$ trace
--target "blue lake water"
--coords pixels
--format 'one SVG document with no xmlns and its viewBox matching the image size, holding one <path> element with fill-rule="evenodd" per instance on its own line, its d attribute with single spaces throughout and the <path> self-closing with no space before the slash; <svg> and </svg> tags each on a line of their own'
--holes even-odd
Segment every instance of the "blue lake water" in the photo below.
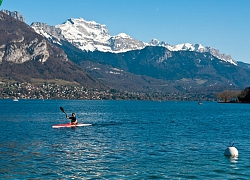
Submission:
<svg viewBox="0 0 250 180">
<path fill-rule="evenodd" d="M 204 102 L 202 106 L 194 102 L 168 102 L 146 101 L 101 101 L 53 100 L 20 100 L 16 102 L 9 100 L 0 100 L 0 118 L 1 122 L 0 139 L 0 179 L 250 179 L 250 104 L 222 104 L 214 102 Z M 60 110 L 60 106 L 64 107 L 67 113 L 76 112 L 78 121 L 94 125 L 86 127 L 53 129 L 52 124 L 68 123 L 68 121 Z M 229 158 L 224 156 L 224 151 L 232 140 L 239 152 L 239 158 Z"/>
</svg>

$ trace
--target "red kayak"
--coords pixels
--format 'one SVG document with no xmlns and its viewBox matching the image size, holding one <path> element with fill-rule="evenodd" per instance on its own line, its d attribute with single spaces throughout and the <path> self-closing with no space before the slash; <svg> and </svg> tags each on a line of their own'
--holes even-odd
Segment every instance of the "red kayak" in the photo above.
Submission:
<svg viewBox="0 0 250 180">
<path fill-rule="evenodd" d="M 57 128 L 70 127 L 77 127 L 86 126 L 90 126 L 93 124 L 83 124 L 79 123 L 75 125 L 71 125 L 70 123 L 66 124 L 56 124 L 51 127 L 53 128 Z"/>
</svg>

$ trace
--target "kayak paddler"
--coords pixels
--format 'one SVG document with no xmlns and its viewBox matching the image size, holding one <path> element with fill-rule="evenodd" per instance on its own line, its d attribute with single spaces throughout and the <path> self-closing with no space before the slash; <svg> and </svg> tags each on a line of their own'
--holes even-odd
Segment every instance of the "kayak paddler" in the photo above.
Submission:
<svg viewBox="0 0 250 180">
<path fill-rule="evenodd" d="M 76 114 L 74 113 L 72 113 L 72 117 L 69 117 L 66 113 L 66 118 L 69 119 L 71 119 L 71 125 L 76 125 L 78 123 L 76 118 Z"/>
</svg>

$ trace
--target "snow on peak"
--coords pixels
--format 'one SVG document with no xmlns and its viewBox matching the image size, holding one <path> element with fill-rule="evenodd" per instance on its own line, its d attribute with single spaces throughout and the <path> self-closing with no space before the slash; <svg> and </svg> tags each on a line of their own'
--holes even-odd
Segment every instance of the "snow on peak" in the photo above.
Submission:
<svg viewBox="0 0 250 180">
<path fill-rule="evenodd" d="M 200 44 L 195 44 L 194 46 L 196 51 L 201 50 L 206 48 L 202 45 Z"/>
<path fill-rule="evenodd" d="M 130 36 L 124 33 L 121 33 L 113 37 L 117 38 L 130 39 L 132 39 Z"/>
<path fill-rule="evenodd" d="M 55 27 L 60 29 L 64 37 L 67 41 L 71 43 L 78 48 L 82 50 L 88 50 L 92 51 L 96 50 L 96 49 L 105 51 L 110 50 L 110 48 L 104 47 L 103 48 L 99 45 L 105 45 L 110 37 L 110 35 L 106 27 L 106 25 L 102 25 L 93 21 L 87 21 L 82 18 L 70 18 L 72 19 L 68 19 L 65 23 L 57 25 Z"/>
<path fill-rule="evenodd" d="M 61 29 L 64 35 L 66 35 L 67 38 L 73 39 L 77 38 L 78 39 L 86 38 L 86 37 L 98 39 L 106 39 L 110 36 L 108 31 L 106 27 L 106 25 L 102 25 L 97 23 L 93 21 L 87 21 L 81 18 L 79 19 L 71 18 L 64 23 L 59 25 L 57 25 L 54 27 Z"/>
<path fill-rule="evenodd" d="M 200 47 L 198 46 L 196 46 L 189 43 L 185 43 L 183 44 L 179 44 L 171 46 L 171 50 L 174 51 L 194 51 L 199 49 L 196 49 Z"/>
<path fill-rule="evenodd" d="M 169 44 L 163 41 L 160 42 L 160 41 L 154 38 L 155 39 L 153 39 L 147 44 L 150 46 L 161 46 L 166 47 L 171 46 Z"/>
<path fill-rule="evenodd" d="M 160 41 L 154 38 L 150 41 L 149 45 L 150 44 L 153 45 L 157 45 L 161 42 Z"/>
</svg>

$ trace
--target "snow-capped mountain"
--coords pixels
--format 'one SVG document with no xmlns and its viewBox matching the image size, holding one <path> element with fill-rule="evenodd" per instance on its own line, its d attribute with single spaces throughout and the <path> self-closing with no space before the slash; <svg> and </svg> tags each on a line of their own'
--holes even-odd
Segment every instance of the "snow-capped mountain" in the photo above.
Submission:
<svg viewBox="0 0 250 180">
<path fill-rule="evenodd" d="M 112 37 L 109 39 L 110 45 L 112 51 L 110 52 L 126 52 L 131 50 L 135 50 L 142 49 L 145 47 L 145 43 L 142 42 L 132 38 L 124 33 L 121 33 L 117 35 Z"/>
<path fill-rule="evenodd" d="M 166 47 L 168 50 L 173 51 L 193 51 L 203 53 L 207 52 L 211 54 L 219 59 L 229 62 L 235 65 L 237 65 L 237 63 L 233 61 L 233 60 L 231 56 L 232 55 L 228 55 L 220 53 L 218 49 L 215 49 L 210 47 L 206 47 L 200 44 L 194 44 L 186 43 L 174 45 L 172 46 L 167 43 L 163 41 L 161 41 L 161 42 L 156 39 L 153 39 L 149 44 L 149 46 L 159 46 Z"/>
<path fill-rule="evenodd" d="M 65 23 L 54 26 L 50 26 L 46 24 L 42 23 L 38 23 L 34 22 L 31 26 L 35 31 L 55 43 L 61 44 L 65 41 L 69 42 L 77 48 L 83 50 L 89 51 L 93 51 L 98 50 L 98 51 L 107 52 L 118 53 L 125 52 L 133 50 L 137 50 L 145 48 L 147 46 L 161 46 L 166 48 L 171 51 L 192 51 L 204 53 L 207 52 L 220 59 L 231 63 L 237 65 L 232 59 L 231 55 L 222 54 L 216 49 L 210 47 L 206 47 L 200 44 L 192 44 L 188 43 L 173 45 L 171 45 L 163 41 L 158 41 L 157 39 L 153 39 L 151 42 L 147 43 L 137 40 L 124 33 L 121 33 L 115 36 L 111 36 L 108 31 L 106 25 L 102 25 L 93 21 L 87 21 L 82 18 L 70 18 Z"/>
<path fill-rule="evenodd" d="M 132 50 L 141 49 L 145 47 L 145 43 L 132 38 L 124 33 L 119 34 L 115 36 L 110 36 L 110 35 L 106 27 L 106 25 L 102 25 L 97 23 L 93 21 L 87 21 L 81 18 L 78 19 L 72 18 L 63 23 L 55 26 L 50 26 L 44 23 L 32 23 L 31 27 L 38 33 L 42 35 L 48 39 L 53 41 L 55 43 L 62 44 L 63 41 L 67 41 L 76 47 L 82 50 L 91 51 L 98 50 L 104 52 L 111 52 L 115 53 L 124 52 Z"/>
</svg>

